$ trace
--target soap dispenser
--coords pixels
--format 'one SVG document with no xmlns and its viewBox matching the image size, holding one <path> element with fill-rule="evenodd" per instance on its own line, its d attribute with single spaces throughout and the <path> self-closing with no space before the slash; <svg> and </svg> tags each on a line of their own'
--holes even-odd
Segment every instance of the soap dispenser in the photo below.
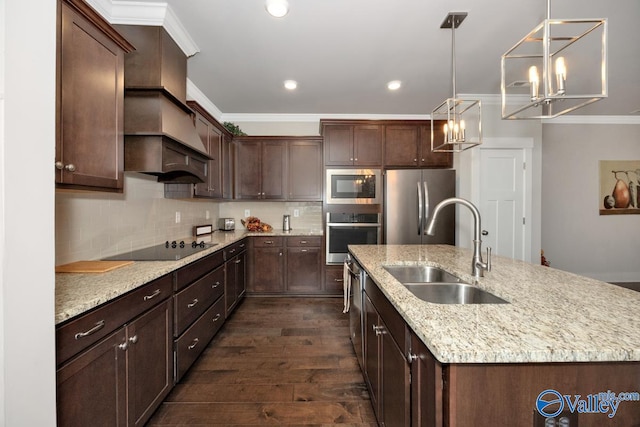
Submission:
<svg viewBox="0 0 640 427">
<path fill-rule="evenodd" d="M 283 231 L 289 231 L 291 230 L 290 215 L 286 214 L 284 215 L 283 216 Z"/>
</svg>

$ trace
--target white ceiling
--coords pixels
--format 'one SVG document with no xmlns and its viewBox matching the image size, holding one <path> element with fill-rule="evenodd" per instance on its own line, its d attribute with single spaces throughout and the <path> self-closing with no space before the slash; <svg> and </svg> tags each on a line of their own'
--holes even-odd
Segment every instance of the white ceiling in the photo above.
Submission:
<svg viewBox="0 0 640 427">
<path fill-rule="evenodd" d="M 439 27 L 449 11 L 466 11 L 469 15 L 456 32 L 457 92 L 463 94 L 498 95 L 500 91 L 500 56 L 545 18 L 546 2 L 541 0 L 289 0 L 291 12 L 283 18 L 274 18 L 266 13 L 263 0 L 166 0 L 167 5 L 200 51 L 188 60 L 188 76 L 201 92 L 225 114 L 333 114 L 428 115 L 434 107 L 451 95 L 451 31 Z M 608 18 L 609 32 L 609 97 L 573 113 L 595 115 L 629 115 L 640 107 L 640 0 L 556 0 L 551 3 L 551 18 Z M 149 0 L 112 0 L 111 6 L 156 3 Z M 299 82 L 298 90 L 291 92 L 282 88 L 285 79 L 293 79 Z M 385 83 L 395 79 L 403 81 L 403 87 L 395 92 L 388 91 Z"/>
</svg>

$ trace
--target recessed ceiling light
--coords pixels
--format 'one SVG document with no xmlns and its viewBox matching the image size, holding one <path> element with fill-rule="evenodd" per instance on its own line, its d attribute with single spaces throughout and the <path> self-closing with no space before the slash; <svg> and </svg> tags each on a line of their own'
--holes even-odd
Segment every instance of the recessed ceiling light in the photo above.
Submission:
<svg viewBox="0 0 640 427">
<path fill-rule="evenodd" d="M 269 14 L 275 17 L 279 18 L 284 16 L 288 13 L 289 7 L 287 0 L 266 0 L 265 7 Z"/>
<path fill-rule="evenodd" d="M 284 83 L 284 87 L 289 90 L 293 90 L 297 88 L 297 82 L 294 80 L 285 80 Z"/>
<path fill-rule="evenodd" d="M 401 81 L 397 80 L 394 80 L 387 83 L 387 86 L 389 90 L 398 90 L 401 86 Z"/>
</svg>

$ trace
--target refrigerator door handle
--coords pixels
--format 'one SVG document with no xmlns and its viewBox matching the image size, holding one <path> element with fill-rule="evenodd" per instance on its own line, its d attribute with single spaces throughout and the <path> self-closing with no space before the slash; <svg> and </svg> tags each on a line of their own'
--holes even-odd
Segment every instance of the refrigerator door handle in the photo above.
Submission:
<svg viewBox="0 0 640 427">
<path fill-rule="evenodd" d="M 423 232 L 423 199 L 422 197 L 423 195 L 421 187 L 420 182 L 417 182 L 417 194 L 418 202 L 417 206 L 418 210 L 417 214 L 417 221 L 418 233 L 416 234 L 421 235 Z"/>
<path fill-rule="evenodd" d="M 426 235 L 427 235 L 426 230 L 427 225 L 430 218 L 429 194 L 429 193 L 427 181 L 423 181 L 424 191 L 424 223 L 423 221 L 424 227 L 421 234 Z"/>
</svg>

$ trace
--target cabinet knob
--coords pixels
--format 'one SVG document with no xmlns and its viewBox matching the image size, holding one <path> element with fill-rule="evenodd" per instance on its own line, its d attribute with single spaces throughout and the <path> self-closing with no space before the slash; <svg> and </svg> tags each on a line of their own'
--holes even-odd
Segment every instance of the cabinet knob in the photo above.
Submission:
<svg viewBox="0 0 640 427">
<path fill-rule="evenodd" d="M 422 158 L 421 161 L 424 162 L 425 162 L 425 158 Z"/>
<path fill-rule="evenodd" d="M 375 333 L 377 336 L 385 334 L 385 331 L 383 326 L 375 325 L 373 325 L 373 329 Z"/>
<path fill-rule="evenodd" d="M 138 342 L 138 337 L 139 336 L 135 335 L 129 338 L 129 342 L 132 342 L 130 343 L 134 344 Z"/>
<path fill-rule="evenodd" d="M 353 161 L 354 159 L 355 158 L 350 158 L 350 161 Z"/>
<path fill-rule="evenodd" d="M 415 158 L 413 160 L 415 164 L 417 162 L 417 158 Z"/>
<path fill-rule="evenodd" d="M 76 168 L 74 164 L 70 164 L 64 165 L 62 162 L 58 161 L 54 163 L 56 164 L 55 165 L 56 169 L 60 170 L 64 170 L 63 169 L 70 172 L 75 172 L 76 170 Z"/>
<path fill-rule="evenodd" d="M 408 362 L 410 363 L 418 359 L 419 357 L 418 355 L 410 353 L 408 353 L 407 356 Z"/>
<path fill-rule="evenodd" d="M 129 343 L 126 342 L 122 343 L 118 346 L 120 350 L 126 351 L 128 348 L 128 344 Z"/>
<path fill-rule="evenodd" d="M 354 161 L 358 161 L 358 158 L 355 158 Z"/>
</svg>

